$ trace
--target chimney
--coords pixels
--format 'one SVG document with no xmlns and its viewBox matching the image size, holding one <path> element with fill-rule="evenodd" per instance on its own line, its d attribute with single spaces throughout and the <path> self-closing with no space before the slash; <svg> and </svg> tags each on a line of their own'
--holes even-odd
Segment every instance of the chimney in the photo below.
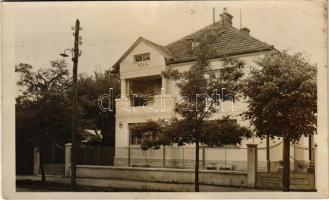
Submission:
<svg viewBox="0 0 329 200">
<path fill-rule="evenodd" d="M 243 28 L 241 28 L 240 31 L 242 34 L 249 35 L 250 33 L 250 29 L 249 29 L 245 27 Z"/>
<path fill-rule="evenodd" d="M 232 26 L 232 20 L 233 16 L 227 12 L 227 8 L 224 8 L 223 11 L 222 15 L 221 13 L 220 16 L 221 17 L 220 22 L 224 25 L 228 25 Z"/>
</svg>

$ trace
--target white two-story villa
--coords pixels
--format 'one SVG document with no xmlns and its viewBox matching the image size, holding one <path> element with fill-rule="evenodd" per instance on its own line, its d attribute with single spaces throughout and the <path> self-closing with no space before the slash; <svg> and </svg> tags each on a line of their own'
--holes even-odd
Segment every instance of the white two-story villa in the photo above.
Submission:
<svg viewBox="0 0 329 200">
<path fill-rule="evenodd" d="M 161 118 L 170 118 L 176 115 L 173 110 L 175 101 L 179 96 L 179 91 L 174 81 L 164 79 L 160 73 L 169 68 L 186 71 L 194 64 L 195 58 L 191 51 L 195 44 L 193 38 L 212 30 L 218 31 L 218 39 L 213 45 L 217 56 L 209 61 L 214 71 L 220 70 L 223 64 L 223 56 L 235 57 L 245 62 L 245 74 L 247 75 L 251 65 L 255 65 L 254 60 L 273 50 L 273 46 L 260 41 L 253 37 L 248 28 L 237 29 L 231 25 L 233 16 L 225 11 L 220 16 L 220 20 L 180 39 L 164 46 L 157 44 L 140 36 L 136 41 L 120 58 L 113 66 L 113 71 L 119 74 L 121 81 L 121 97 L 116 100 L 117 105 L 116 109 L 115 158 L 115 166 L 180 167 L 188 168 L 193 167 L 195 151 L 193 145 L 182 147 L 163 147 L 157 150 L 142 151 L 140 147 L 140 141 L 130 135 L 130 125 L 137 123 L 142 123 L 148 120 L 157 120 Z M 243 170 L 246 165 L 247 155 L 245 145 L 248 141 L 258 143 L 258 151 L 259 168 L 264 169 L 266 165 L 266 155 L 265 146 L 266 142 L 256 138 L 252 138 L 247 141 L 243 141 L 241 145 L 215 148 L 201 148 L 200 157 L 202 167 L 207 168 L 211 167 L 238 170 Z M 225 115 L 231 115 L 240 125 L 249 126 L 249 122 L 242 119 L 237 115 L 246 110 L 246 104 L 242 102 L 226 102 L 222 111 L 214 115 L 211 119 L 217 119 Z M 279 162 L 282 158 L 282 145 L 280 140 L 270 140 L 270 157 L 273 169 L 279 167 Z M 296 163 L 308 159 L 307 152 L 303 148 L 293 145 L 291 154 Z M 140 94 L 151 95 L 147 101 L 132 94 Z M 299 146 L 305 146 L 303 139 Z"/>
</svg>

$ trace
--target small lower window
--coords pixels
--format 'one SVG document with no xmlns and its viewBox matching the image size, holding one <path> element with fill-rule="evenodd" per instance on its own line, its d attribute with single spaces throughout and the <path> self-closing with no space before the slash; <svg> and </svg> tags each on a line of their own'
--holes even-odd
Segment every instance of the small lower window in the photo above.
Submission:
<svg viewBox="0 0 329 200">
<path fill-rule="evenodd" d="M 136 136 L 131 135 L 130 138 L 130 144 L 133 145 L 140 145 L 141 143 L 141 139 Z"/>
<path fill-rule="evenodd" d="M 132 134 L 131 131 L 130 131 L 133 125 L 134 124 L 129 124 L 129 131 L 130 137 L 129 135 L 130 140 L 130 142 L 129 140 L 130 145 L 141 145 L 144 139 L 145 140 L 150 140 L 152 141 L 157 139 L 158 137 L 155 136 L 150 134 L 147 132 L 143 133 L 143 138 L 137 137 L 137 136 Z"/>
<path fill-rule="evenodd" d="M 135 62 L 139 62 L 143 61 L 150 60 L 150 53 L 144 53 L 142 54 L 134 55 L 134 58 Z"/>
</svg>

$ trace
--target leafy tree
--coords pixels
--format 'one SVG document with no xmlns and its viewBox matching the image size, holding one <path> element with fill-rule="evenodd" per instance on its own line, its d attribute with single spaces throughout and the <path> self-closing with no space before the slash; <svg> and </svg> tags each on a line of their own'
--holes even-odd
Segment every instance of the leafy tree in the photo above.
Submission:
<svg viewBox="0 0 329 200">
<path fill-rule="evenodd" d="M 39 148 L 40 156 L 40 168 L 42 176 L 42 181 L 45 182 L 45 177 L 44 164 L 46 149 L 55 143 L 60 144 L 64 144 L 70 140 L 71 133 L 72 99 L 72 81 L 69 76 L 69 72 L 66 63 L 62 60 L 58 60 L 51 62 L 50 68 L 35 70 L 31 65 L 24 63 L 19 64 L 15 67 L 15 71 L 19 74 L 19 78 L 17 82 L 19 89 L 19 94 L 16 100 L 16 145 L 27 144 Z M 114 146 L 115 112 L 101 112 L 98 106 L 98 100 L 101 95 L 109 92 L 109 88 L 113 87 L 113 95 L 117 95 L 119 88 L 118 80 L 108 72 L 103 73 L 97 73 L 93 76 L 81 75 L 78 81 L 79 106 L 78 108 L 79 122 L 78 130 L 80 134 L 85 129 L 101 130 L 102 134 L 102 145 Z"/>
<path fill-rule="evenodd" d="M 150 120 L 144 123 L 139 123 L 134 125 L 131 130 L 131 134 L 143 140 L 141 148 L 144 150 L 150 149 L 148 148 L 158 149 L 162 146 L 168 146 L 175 145 L 182 146 L 186 144 L 193 144 L 194 139 L 191 133 L 191 128 L 194 125 L 189 121 L 184 120 L 180 120 L 177 118 L 172 118 L 168 120 L 162 119 L 155 121 Z M 230 144 L 240 144 L 241 140 L 245 137 L 250 137 L 251 133 L 249 129 L 240 126 L 232 119 L 228 115 L 220 119 L 208 121 L 204 121 L 204 125 L 200 129 L 200 142 L 210 147 L 216 147 L 225 145 Z"/>
<path fill-rule="evenodd" d="M 51 62 L 51 67 L 46 69 L 40 69 L 34 72 L 32 66 L 28 64 L 22 63 L 15 66 L 15 70 L 20 76 L 17 84 L 20 89 L 20 94 L 16 99 L 16 142 L 22 142 L 31 144 L 34 146 L 39 148 L 40 156 L 40 166 L 42 177 L 42 182 L 46 182 L 44 168 L 44 158 L 45 148 L 55 142 L 64 144 L 70 131 L 71 102 L 65 93 L 68 91 L 69 81 L 69 75 L 65 61 L 56 61 Z"/>
<path fill-rule="evenodd" d="M 249 130 L 241 127 L 237 124 L 231 121 L 228 117 L 215 121 L 211 123 L 207 121 L 213 114 L 220 111 L 220 105 L 219 94 L 221 94 L 222 100 L 231 100 L 236 101 L 238 98 L 238 93 L 239 81 L 243 75 L 244 62 L 234 59 L 227 58 L 223 60 L 223 66 L 218 73 L 213 71 L 213 67 L 210 66 L 209 59 L 214 57 L 216 53 L 213 50 L 212 45 L 218 38 L 218 31 L 214 30 L 193 39 L 196 45 L 193 50 L 196 61 L 188 71 L 182 72 L 170 68 L 162 73 L 166 79 L 177 81 L 177 86 L 180 90 L 181 99 L 177 102 L 175 111 L 180 117 L 180 119 L 176 118 L 154 122 L 150 121 L 144 124 L 138 124 L 132 128 L 132 133 L 144 137 L 142 147 L 146 149 L 153 146 L 157 148 L 161 145 L 169 145 L 176 144 L 180 145 L 189 144 L 195 144 L 196 148 L 195 173 L 195 191 L 199 192 L 199 143 L 201 142 L 210 146 L 220 146 L 224 144 L 235 144 L 240 142 L 243 136 L 250 136 Z M 155 137 L 148 137 L 151 133 Z"/>
<path fill-rule="evenodd" d="M 108 71 L 104 73 L 97 73 L 95 72 L 94 76 L 89 76 L 85 74 L 80 74 L 78 82 L 79 105 L 80 125 L 81 129 L 85 129 L 100 130 L 102 136 L 101 145 L 108 146 L 114 146 L 115 138 L 115 102 L 113 102 L 118 94 L 120 93 L 120 84 L 118 79 L 112 74 Z M 104 107 L 108 108 L 112 105 L 111 110 L 104 110 L 102 111 L 99 107 L 99 98 L 103 95 L 107 95 L 102 102 Z M 112 101 L 110 105 L 108 100 Z M 113 90 L 109 91 L 111 87 Z"/>
<path fill-rule="evenodd" d="M 256 64 L 261 67 L 256 67 L 251 70 L 250 76 L 246 79 L 242 91 L 248 102 L 248 111 L 244 113 L 244 117 L 250 120 L 255 129 L 257 136 L 264 137 L 268 135 L 271 137 L 282 137 L 284 144 L 284 152 L 283 161 L 284 165 L 283 172 L 283 191 L 289 191 L 290 169 L 290 142 L 294 143 L 298 141 L 301 136 L 306 136 L 316 134 L 317 108 L 317 103 L 316 66 L 312 65 L 299 53 L 289 55 L 286 50 L 281 52 L 272 52 L 267 54 L 264 58 L 257 60 Z"/>
</svg>

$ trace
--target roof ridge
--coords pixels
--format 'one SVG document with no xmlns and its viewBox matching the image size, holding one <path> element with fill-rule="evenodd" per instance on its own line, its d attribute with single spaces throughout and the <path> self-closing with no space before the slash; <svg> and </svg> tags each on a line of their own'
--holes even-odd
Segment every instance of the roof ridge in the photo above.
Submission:
<svg viewBox="0 0 329 200">
<path fill-rule="evenodd" d="M 216 25 L 216 26 L 219 25 L 220 25 L 220 21 L 217 21 L 217 22 L 210 24 L 195 31 L 194 32 L 184 36 L 181 38 L 177 40 L 166 45 L 165 46 L 167 47 L 174 43 L 179 42 L 177 41 L 185 40 L 189 37 L 191 37 L 191 36 L 201 32 L 207 29 L 208 28 L 209 28 Z M 222 27 L 226 27 L 228 25 L 223 25 L 225 24 L 221 25 Z"/>
<path fill-rule="evenodd" d="M 175 57 L 175 62 L 183 62 L 187 60 L 191 60 L 195 59 L 194 55 L 190 52 L 191 48 L 191 41 L 188 41 L 188 39 L 202 35 L 209 31 L 214 30 L 216 34 L 221 33 L 217 41 L 212 44 L 214 49 L 218 55 L 232 55 L 239 54 L 242 52 L 259 52 L 273 50 L 273 46 L 259 40 L 250 35 L 243 34 L 240 30 L 230 24 L 223 24 L 221 19 L 213 24 L 210 24 L 204 27 L 173 42 L 166 45 L 169 50 Z"/>
<path fill-rule="evenodd" d="M 168 54 L 169 54 L 170 57 L 174 58 L 174 57 L 167 47 L 154 42 L 143 37 L 141 37 L 142 39 L 154 45 L 159 47 L 159 49 L 160 47 L 162 51 L 163 50 Z"/>
</svg>

